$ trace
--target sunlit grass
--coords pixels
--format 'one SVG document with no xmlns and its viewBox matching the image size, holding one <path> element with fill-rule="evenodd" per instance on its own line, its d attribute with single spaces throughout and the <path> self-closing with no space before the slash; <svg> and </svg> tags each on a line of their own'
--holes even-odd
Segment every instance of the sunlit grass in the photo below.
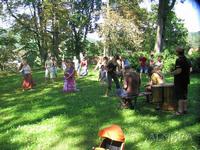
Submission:
<svg viewBox="0 0 200 150">
<path fill-rule="evenodd" d="M 200 148 L 200 108 L 199 110 L 200 102 L 200 74 L 192 75 L 189 94 L 189 114 L 185 116 L 177 117 L 173 115 L 173 112 L 158 112 L 154 110 L 154 106 L 146 103 L 144 99 L 140 98 L 136 110 L 117 110 L 119 99 L 116 97 L 102 97 L 105 91 L 105 87 L 100 85 L 97 81 L 97 73 L 92 72 L 85 78 L 78 79 L 78 86 L 80 92 L 67 94 L 62 92 L 63 81 L 61 72 L 58 80 L 54 83 L 44 83 L 44 71 L 36 71 L 33 75 L 37 85 L 34 91 L 27 91 L 23 92 L 21 88 L 21 76 L 14 74 L 7 74 L 7 76 L 0 75 L 0 149 L 45 149 L 88 150 L 92 147 L 99 144 L 100 141 L 97 134 L 100 129 L 114 123 L 121 125 L 126 137 L 126 149 L 131 150 L 135 149 L 142 150 L 156 149 L 160 150 L 183 149 L 196 149 Z M 173 77 L 167 77 L 167 82 L 172 82 Z M 145 77 L 143 86 L 147 80 Z"/>
</svg>

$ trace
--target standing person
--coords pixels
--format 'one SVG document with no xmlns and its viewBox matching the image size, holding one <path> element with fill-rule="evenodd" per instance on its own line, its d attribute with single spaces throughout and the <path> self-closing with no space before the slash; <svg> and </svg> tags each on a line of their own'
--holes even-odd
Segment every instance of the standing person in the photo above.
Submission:
<svg viewBox="0 0 200 150">
<path fill-rule="evenodd" d="M 141 56 L 139 59 L 140 67 L 140 79 L 142 79 L 142 73 L 143 73 L 147 74 L 148 72 L 147 63 L 146 65 L 147 59 L 145 56 Z"/>
<path fill-rule="evenodd" d="M 67 70 L 66 69 L 66 60 L 64 59 L 62 59 L 62 63 L 61 66 L 63 71 Z"/>
<path fill-rule="evenodd" d="M 34 84 L 32 77 L 31 70 L 31 69 L 26 60 L 23 60 L 23 64 L 21 69 L 23 73 L 23 78 L 24 76 L 22 86 L 23 90 L 28 90 L 33 88 Z"/>
<path fill-rule="evenodd" d="M 98 81 L 100 81 L 101 85 L 102 84 L 106 83 L 107 79 L 107 72 L 104 65 L 103 64 L 100 68 L 99 72 L 99 76 Z"/>
<path fill-rule="evenodd" d="M 82 76 L 86 76 L 88 73 L 88 66 L 87 59 L 84 57 L 81 62 L 80 65 L 80 71 L 79 75 Z"/>
<path fill-rule="evenodd" d="M 67 63 L 67 68 L 64 74 L 64 84 L 63 91 L 66 92 L 72 92 L 76 91 L 75 77 L 74 76 L 75 71 L 73 61 L 72 63 L 71 61 Z"/>
<path fill-rule="evenodd" d="M 184 49 L 179 47 L 177 48 L 176 49 L 176 53 L 178 57 L 175 63 L 175 69 L 172 73 L 174 76 L 174 81 L 175 91 L 176 97 L 178 101 L 178 112 L 177 110 L 176 115 L 179 115 L 187 113 L 187 101 L 188 89 L 188 85 L 190 81 L 190 77 L 191 65 L 190 61 L 188 60 L 184 54 Z"/>
<path fill-rule="evenodd" d="M 152 69 L 154 67 L 155 63 L 154 59 L 154 55 L 155 54 L 151 53 L 149 63 L 149 65 Z"/>
<path fill-rule="evenodd" d="M 75 77 L 77 77 L 79 72 L 79 61 L 76 57 L 75 55 L 73 58 L 73 61 L 75 69 Z"/>
<path fill-rule="evenodd" d="M 101 56 L 99 56 L 98 61 L 94 69 L 95 72 L 98 68 L 98 70 L 101 68 L 103 60 L 103 57 Z"/>
<path fill-rule="evenodd" d="M 161 71 L 163 67 L 163 65 L 162 56 L 160 55 L 159 55 L 156 63 L 154 64 L 160 68 Z"/>
<path fill-rule="evenodd" d="M 57 65 L 56 61 L 54 57 L 51 57 L 51 62 L 50 73 L 50 77 L 53 82 L 54 82 L 54 81 L 57 76 Z"/>
<path fill-rule="evenodd" d="M 117 55 L 115 55 L 112 60 L 109 61 L 106 67 L 107 69 L 107 73 L 108 87 L 106 91 L 105 96 L 108 96 L 109 92 L 110 90 L 111 92 L 112 83 L 112 79 L 114 80 L 116 87 L 116 89 L 120 89 L 120 85 L 117 75 L 117 70 L 116 70 L 118 66 L 117 61 L 119 58 L 119 56 Z"/>
<path fill-rule="evenodd" d="M 48 80 L 51 73 L 51 69 L 50 71 L 51 67 L 51 61 L 49 56 L 45 62 L 45 81 L 47 81 Z"/>
</svg>

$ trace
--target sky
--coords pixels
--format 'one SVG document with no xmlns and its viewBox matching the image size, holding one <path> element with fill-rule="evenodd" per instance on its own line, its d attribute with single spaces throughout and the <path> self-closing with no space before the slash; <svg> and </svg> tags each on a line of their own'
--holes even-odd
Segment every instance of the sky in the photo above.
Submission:
<svg viewBox="0 0 200 150">
<path fill-rule="evenodd" d="M 174 9 L 175 12 L 178 18 L 182 19 L 184 22 L 185 27 L 187 28 L 189 32 L 195 32 L 200 31 L 200 4 L 195 3 L 195 0 L 185 0 L 185 2 L 183 3 L 180 2 L 180 0 L 176 0 L 178 1 L 175 6 Z M 147 8 L 149 11 L 151 8 L 150 3 L 151 5 L 151 0 L 144 0 L 144 3 L 140 6 Z M 9 23 L 3 22 L 1 18 L 0 20 L 0 27 L 5 27 L 3 28 L 9 27 Z M 109 1 L 107 0 L 101 0 L 104 2 Z"/>
<path fill-rule="evenodd" d="M 184 4 L 179 1 L 181 0 L 177 0 L 177 2 L 174 7 L 174 11 L 175 11 L 177 17 L 183 20 L 185 26 L 188 30 L 190 32 L 195 32 L 200 31 L 200 4 L 198 4 L 194 1 L 196 0 L 185 0 Z M 144 4 L 143 2 L 142 7 L 147 8 L 150 12 L 151 8 L 151 5 L 150 7 L 151 0 L 144 0 Z"/>
</svg>

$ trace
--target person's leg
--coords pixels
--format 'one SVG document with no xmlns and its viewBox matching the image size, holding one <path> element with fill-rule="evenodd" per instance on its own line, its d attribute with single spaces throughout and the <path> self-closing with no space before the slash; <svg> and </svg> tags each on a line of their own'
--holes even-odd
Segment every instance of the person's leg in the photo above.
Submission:
<svg viewBox="0 0 200 150">
<path fill-rule="evenodd" d="M 107 78 L 108 86 L 105 93 L 105 96 L 108 96 L 110 89 L 111 91 L 112 82 L 112 78 L 109 72 L 107 75 Z"/>
<path fill-rule="evenodd" d="M 116 89 L 120 89 L 121 88 L 120 85 L 118 78 L 116 74 L 112 74 L 112 77 L 115 83 L 116 87 Z"/>
<path fill-rule="evenodd" d="M 141 65 L 140 70 L 140 79 L 142 79 L 143 67 Z"/>
<path fill-rule="evenodd" d="M 45 71 L 45 82 L 47 82 L 49 76 L 49 72 L 47 68 Z"/>
<path fill-rule="evenodd" d="M 183 100 L 183 113 L 187 113 L 187 100 Z"/>
<path fill-rule="evenodd" d="M 184 95 L 183 98 L 184 96 L 183 105 L 183 113 L 187 113 L 187 99 L 188 89 L 188 85 L 187 85 L 183 88 L 185 89 L 184 91 Z"/>
<path fill-rule="evenodd" d="M 185 100 L 180 99 L 178 102 L 178 112 L 176 113 L 182 114 L 183 112 L 183 107 L 184 103 L 183 105 L 184 101 Z"/>
<path fill-rule="evenodd" d="M 149 74 L 148 73 L 148 67 L 146 66 L 145 65 L 144 70 L 145 75 Z"/>
</svg>

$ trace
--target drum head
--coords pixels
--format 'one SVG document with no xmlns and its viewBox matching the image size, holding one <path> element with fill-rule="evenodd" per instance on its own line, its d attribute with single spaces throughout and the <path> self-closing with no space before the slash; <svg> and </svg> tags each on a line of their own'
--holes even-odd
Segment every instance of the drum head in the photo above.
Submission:
<svg viewBox="0 0 200 150">
<path fill-rule="evenodd" d="M 162 85 L 164 86 L 162 87 L 173 87 L 175 85 L 172 83 L 166 83 Z"/>
</svg>

